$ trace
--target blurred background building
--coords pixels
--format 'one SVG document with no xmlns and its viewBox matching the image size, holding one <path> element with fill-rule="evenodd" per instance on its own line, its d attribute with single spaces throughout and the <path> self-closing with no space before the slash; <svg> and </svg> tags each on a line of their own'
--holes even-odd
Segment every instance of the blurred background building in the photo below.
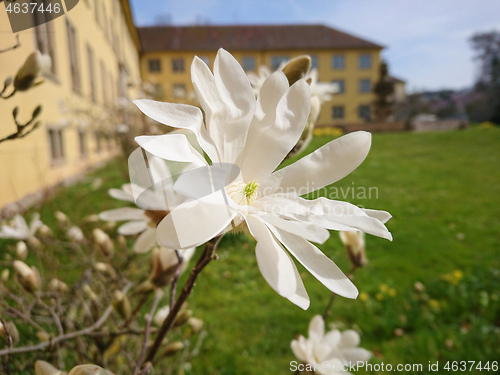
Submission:
<svg viewBox="0 0 500 375">
<path fill-rule="evenodd" d="M 232 25 L 230 26 L 167 26 L 139 27 L 138 31 L 141 45 L 141 72 L 144 80 L 156 85 L 159 99 L 174 102 L 183 102 L 193 98 L 190 76 L 190 64 L 195 55 L 200 56 L 211 68 L 218 49 L 223 47 L 235 56 L 247 72 L 258 72 L 260 66 L 265 66 L 275 71 L 281 63 L 297 56 L 308 54 L 312 59 L 312 67 L 318 69 L 318 81 L 338 83 L 340 91 L 329 103 L 324 104 L 317 125 L 344 125 L 369 121 L 372 117 L 373 86 L 379 77 L 380 56 L 383 46 L 365 39 L 323 25 Z"/>
<path fill-rule="evenodd" d="M 19 47 L 0 54 L 0 78 L 14 77 L 28 55 L 37 49 L 51 57 L 53 66 L 43 77 L 44 83 L 28 91 L 17 92 L 11 99 L 1 101 L 0 122 L 0 140 L 16 130 L 12 114 L 14 107 L 19 106 L 18 118 L 22 121 L 29 120 L 34 107 L 42 105 L 41 126 L 26 137 L 0 143 L 0 208 L 22 199 L 29 201 L 37 197 L 29 195 L 51 187 L 92 167 L 117 154 L 119 150 L 116 134 L 118 125 L 123 122 L 128 123 L 127 114 L 122 108 L 129 100 L 138 96 L 140 87 L 139 54 L 139 43 L 128 0 L 85 0 L 65 15 L 49 22 L 19 33 Z M 7 12 L 1 11 L 0 16 L 0 50 L 8 49 L 16 43 L 15 36 L 11 31 Z"/>
</svg>

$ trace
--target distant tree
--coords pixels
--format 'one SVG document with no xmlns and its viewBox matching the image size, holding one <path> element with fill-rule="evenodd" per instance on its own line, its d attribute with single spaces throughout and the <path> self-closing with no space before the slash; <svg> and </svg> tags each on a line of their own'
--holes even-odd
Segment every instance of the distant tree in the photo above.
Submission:
<svg viewBox="0 0 500 375">
<path fill-rule="evenodd" d="M 490 32 L 476 33 L 470 39 L 471 44 L 473 49 L 476 53 L 476 59 L 479 63 L 479 72 L 475 86 L 475 91 L 482 96 L 483 107 L 486 109 L 485 118 L 500 125 L 500 31 L 492 31 Z"/>
<path fill-rule="evenodd" d="M 387 62 L 382 61 L 380 65 L 379 76 L 379 80 L 374 86 L 373 90 L 375 97 L 373 104 L 374 109 L 374 117 L 375 121 L 385 121 L 393 114 L 394 110 L 394 81 L 389 75 Z"/>
</svg>

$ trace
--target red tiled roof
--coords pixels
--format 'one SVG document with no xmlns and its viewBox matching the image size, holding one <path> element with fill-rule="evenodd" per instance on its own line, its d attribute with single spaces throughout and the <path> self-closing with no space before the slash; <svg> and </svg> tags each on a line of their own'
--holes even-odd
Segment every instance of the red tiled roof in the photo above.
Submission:
<svg viewBox="0 0 500 375">
<path fill-rule="evenodd" d="M 382 49 L 383 46 L 341 31 L 321 25 L 239 25 L 237 26 L 169 26 L 139 27 L 138 32 L 143 52 L 174 51 L 215 51 L 221 47 L 231 51 L 294 50 L 337 49 Z"/>
</svg>

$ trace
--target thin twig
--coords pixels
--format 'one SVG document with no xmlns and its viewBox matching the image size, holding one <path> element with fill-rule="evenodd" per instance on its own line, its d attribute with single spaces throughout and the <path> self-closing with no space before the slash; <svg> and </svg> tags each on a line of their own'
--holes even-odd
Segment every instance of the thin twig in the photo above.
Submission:
<svg viewBox="0 0 500 375">
<path fill-rule="evenodd" d="M 176 255 L 178 260 L 178 262 L 173 280 L 172 281 L 171 289 L 170 302 L 170 306 L 173 306 L 175 299 L 177 283 L 180 276 L 183 258 L 181 256 L 178 250 L 175 250 Z"/>
<path fill-rule="evenodd" d="M 181 293 L 174 304 L 171 309 L 167 317 L 163 323 L 155 340 L 145 360 L 145 367 L 151 367 L 155 357 L 158 352 L 165 337 L 172 327 L 175 320 L 182 306 L 190 295 L 197 279 L 202 270 L 215 258 L 214 254 L 217 247 L 221 240 L 222 236 L 218 236 L 207 242 L 207 243 L 195 266 L 191 271 L 190 275 L 183 288 Z"/>
<path fill-rule="evenodd" d="M 81 330 L 69 333 L 64 335 L 60 335 L 52 339 L 47 342 L 42 342 L 38 344 L 24 347 L 4 349 L 5 350 L 0 350 L 0 356 L 12 354 L 16 354 L 42 350 L 55 344 L 89 334 L 100 328 L 106 321 L 109 317 L 113 311 L 113 306 L 109 305 L 106 309 L 102 316 L 92 325 L 88 327 Z M 129 289 L 130 285 L 127 285 L 122 292 L 125 293 Z"/>
<path fill-rule="evenodd" d="M 145 318 L 146 322 L 145 328 L 144 341 L 142 350 L 138 360 L 137 360 L 133 375 L 137 375 L 139 373 L 142 362 L 146 353 L 149 339 L 151 324 L 152 321 L 159 302 L 163 296 L 163 293 L 161 289 L 155 289 L 155 298 L 149 313 Z"/>
<path fill-rule="evenodd" d="M 64 335 L 64 332 L 61 321 L 59 318 L 59 316 L 55 313 L 54 309 L 47 305 L 41 300 L 39 296 L 37 296 L 37 303 L 40 305 L 49 312 L 58 330 L 58 332 L 59 336 Z"/>
<path fill-rule="evenodd" d="M 329 301 L 322 315 L 324 321 L 325 320 L 329 317 L 331 307 L 337 295 L 336 293 L 332 293 Z M 352 264 L 351 269 L 348 275 L 348 278 L 352 281 L 354 277 L 354 274 L 357 268 L 358 268 L 356 265 Z"/>
</svg>

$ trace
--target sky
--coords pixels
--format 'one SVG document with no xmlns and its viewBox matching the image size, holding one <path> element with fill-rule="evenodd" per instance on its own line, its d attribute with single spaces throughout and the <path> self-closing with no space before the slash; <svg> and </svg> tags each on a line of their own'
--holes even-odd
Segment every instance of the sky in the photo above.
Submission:
<svg viewBox="0 0 500 375">
<path fill-rule="evenodd" d="M 461 89 L 469 87 L 474 83 L 477 69 L 473 51 L 468 40 L 473 33 L 495 30 L 500 31 L 500 1 L 496 0 L 251 0 L 130 0 L 136 24 L 140 26 L 154 25 L 160 22 L 178 25 L 210 24 L 214 25 L 243 24 L 321 24 L 339 29 L 386 46 L 381 56 L 388 61 L 391 74 L 407 81 L 407 90 L 411 92 L 424 90 L 451 89 Z"/>
</svg>

